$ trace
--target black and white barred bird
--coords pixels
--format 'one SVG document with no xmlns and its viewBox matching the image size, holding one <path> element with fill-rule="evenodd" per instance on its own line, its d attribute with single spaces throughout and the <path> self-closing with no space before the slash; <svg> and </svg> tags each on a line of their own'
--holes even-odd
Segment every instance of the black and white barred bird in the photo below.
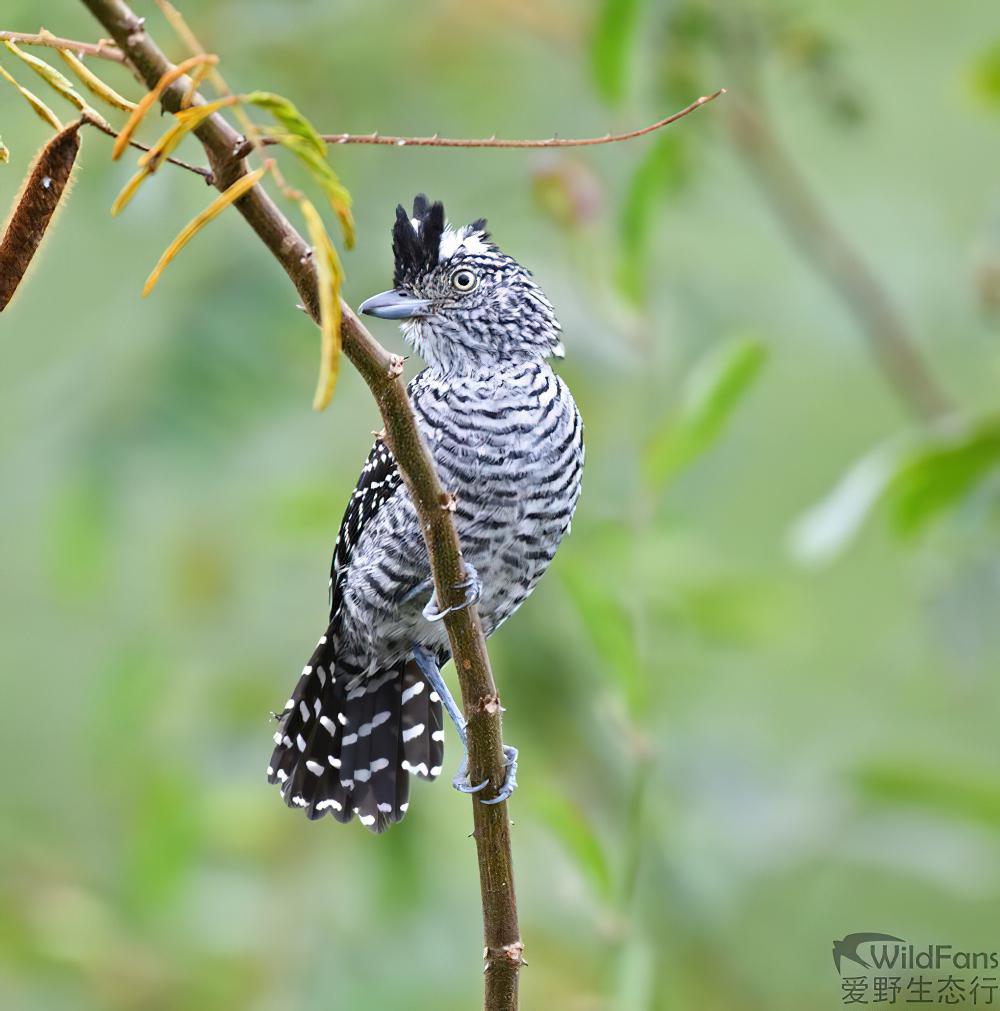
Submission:
<svg viewBox="0 0 1000 1011">
<path fill-rule="evenodd" d="M 569 390 L 546 360 L 564 355 L 554 310 L 526 269 L 496 247 L 482 219 L 459 229 L 446 224 L 442 205 L 417 196 L 411 217 L 399 206 L 393 230 L 394 288 L 364 301 L 361 312 L 402 322 L 403 335 L 428 365 L 408 386 L 414 412 L 442 481 L 457 497 L 455 516 L 467 569 L 466 603 L 477 600 L 485 635 L 490 635 L 523 603 L 547 568 L 570 523 L 580 492 L 584 452 L 581 419 Z M 427 554 L 415 509 L 389 448 L 376 441 L 343 518 L 332 561 L 330 619 L 281 716 L 268 774 L 289 806 L 302 808 L 311 819 L 329 813 L 344 823 L 356 816 L 369 830 L 380 831 L 402 818 L 408 807 L 409 773 L 432 780 L 441 772 L 443 757 L 442 703 L 465 745 L 465 723 L 438 670 L 450 656 L 447 636 L 434 597 Z M 492 804 L 508 797 L 516 785 L 517 749 L 507 748 L 507 776 Z M 465 793 L 483 789 L 469 783 L 464 759 L 453 784 Z"/>
</svg>

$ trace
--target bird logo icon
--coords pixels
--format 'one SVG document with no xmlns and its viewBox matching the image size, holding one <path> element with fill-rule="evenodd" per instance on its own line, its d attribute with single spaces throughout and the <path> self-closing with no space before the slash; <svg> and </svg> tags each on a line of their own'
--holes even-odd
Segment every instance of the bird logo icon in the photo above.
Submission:
<svg viewBox="0 0 1000 1011">
<path fill-rule="evenodd" d="M 888 934 L 873 932 L 848 933 L 842 940 L 833 941 L 832 953 L 837 972 L 841 973 L 841 959 L 847 959 L 869 970 L 870 966 L 858 953 L 858 947 L 864 943 L 879 942 L 888 942 L 905 943 L 904 939 Z"/>
</svg>

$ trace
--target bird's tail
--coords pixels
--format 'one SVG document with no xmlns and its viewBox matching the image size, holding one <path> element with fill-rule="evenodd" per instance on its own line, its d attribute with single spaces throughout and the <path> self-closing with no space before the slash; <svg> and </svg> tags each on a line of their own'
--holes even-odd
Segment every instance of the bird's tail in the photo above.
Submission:
<svg viewBox="0 0 1000 1011">
<path fill-rule="evenodd" d="M 408 806 L 409 772 L 430 780 L 439 774 L 444 756 L 441 700 L 430 690 L 412 659 L 365 677 L 336 664 L 334 637 L 331 633 L 319 643 L 287 703 L 274 736 L 275 746 L 268 769 L 268 782 L 280 784 L 280 793 L 288 806 L 302 808 L 312 820 L 330 812 L 339 822 L 348 822 L 356 815 L 368 829 L 379 833 L 404 816 Z"/>
</svg>

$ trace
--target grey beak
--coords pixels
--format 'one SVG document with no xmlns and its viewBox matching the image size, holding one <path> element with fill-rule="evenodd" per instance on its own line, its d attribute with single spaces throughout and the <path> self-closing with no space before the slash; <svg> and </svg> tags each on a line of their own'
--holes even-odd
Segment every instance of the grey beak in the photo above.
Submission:
<svg viewBox="0 0 1000 1011">
<path fill-rule="evenodd" d="M 361 313 L 385 319 L 401 320 L 424 314 L 429 305 L 429 301 L 415 298 L 404 292 L 393 289 L 372 296 L 360 304 L 359 309 Z"/>
</svg>

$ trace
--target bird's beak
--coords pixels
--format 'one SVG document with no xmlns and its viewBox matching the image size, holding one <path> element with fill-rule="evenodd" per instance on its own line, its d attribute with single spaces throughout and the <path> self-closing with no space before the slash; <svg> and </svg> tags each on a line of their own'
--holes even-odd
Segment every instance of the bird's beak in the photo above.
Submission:
<svg viewBox="0 0 1000 1011">
<path fill-rule="evenodd" d="M 393 289 L 374 295 L 362 302 L 359 308 L 359 312 L 385 319 L 401 320 L 424 314 L 430 304 L 428 300 L 414 298 L 405 292 Z"/>
</svg>

